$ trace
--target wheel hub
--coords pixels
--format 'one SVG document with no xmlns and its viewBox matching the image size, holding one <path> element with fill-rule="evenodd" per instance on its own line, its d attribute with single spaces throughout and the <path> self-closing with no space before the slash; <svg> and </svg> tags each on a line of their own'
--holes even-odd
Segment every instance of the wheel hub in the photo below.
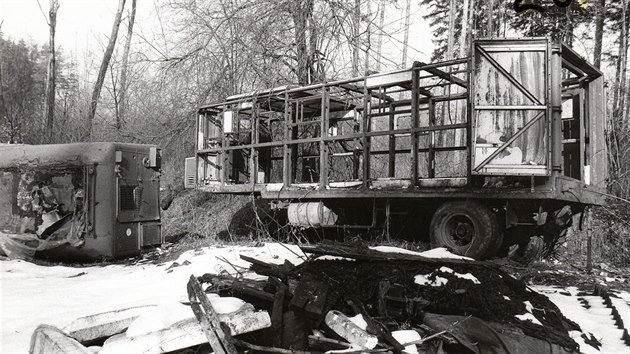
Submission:
<svg viewBox="0 0 630 354">
<path fill-rule="evenodd" d="M 448 233 L 452 240 L 459 246 L 467 245 L 471 242 L 473 238 L 475 233 L 475 229 L 473 224 L 471 220 L 464 216 L 460 215 L 454 217 L 447 221 L 447 227 Z"/>
</svg>

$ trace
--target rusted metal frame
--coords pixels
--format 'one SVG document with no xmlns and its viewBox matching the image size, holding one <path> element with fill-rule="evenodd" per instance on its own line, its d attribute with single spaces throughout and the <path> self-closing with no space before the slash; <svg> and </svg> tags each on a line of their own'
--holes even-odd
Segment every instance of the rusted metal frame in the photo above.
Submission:
<svg viewBox="0 0 630 354">
<path fill-rule="evenodd" d="M 467 79 L 469 87 L 465 93 L 467 101 L 466 104 L 466 115 L 465 119 L 466 127 L 466 133 L 467 151 L 466 155 L 467 186 L 471 186 L 472 180 L 472 166 L 474 159 L 474 147 L 476 142 L 472 140 L 474 136 L 473 130 L 477 128 L 473 124 L 474 93 L 475 89 L 475 85 L 472 84 L 472 74 L 473 70 L 467 70 Z M 470 54 L 467 63 L 467 69 L 475 69 L 474 43 L 469 43 L 469 52 Z"/>
<path fill-rule="evenodd" d="M 584 168 L 586 165 L 586 122 L 584 118 L 585 114 L 584 97 L 584 92 L 579 92 L 577 96 L 580 103 L 578 107 L 579 113 L 579 119 L 578 121 L 580 129 L 580 175 L 580 179 L 583 183 L 586 179 Z"/>
<path fill-rule="evenodd" d="M 361 139 L 363 147 L 363 162 L 362 185 L 364 188 L 368 188 L 368 186 L 370 175 L 370 146 L 371 142 L 370 137 L 366 134 L 369 132 L 371 119 L 370 114 L 370 108 L 371 98 L 370 89 L 367 88 L 367 85 L 364 85 L 364 103 L 362 119 L 361 131 L 362 135 Z"/>
<path fill-rule="evenodd" d="M 259 104 L 256 99 L 253 103 L 254 106 L 252 110 L 251 117 L 251 124 L 250 122 L 251 130 L 251 140 L 253 145 L 250 149 L 250 185 L 253 187 L 258 181 L 258 171 L 259 167 L 258 152 L 258 148 L 255 147 L 259 140 Z"/>
<path fill-rule="evenodd" d="M 435 164 L 434 166 L 435 158 L 435 132 L 431 129 L 430 134 L 428 154 L 428 178 L 435 178 Z M 436 123 L 435 104 L 433 100 L 429 100 L 429 127 L 434 127 Z"/>
<path fill-rule="evenodd" d="M 294 127 L 308 125 L 317 124 L 321 124 L 322 122 L 321 118 L 320 120 L 314 120 L 304 121 L 293 123 L 289 123 L 288 126 Z"/>
<path fill-rule="evenodd" d="M 525 105 L 508 105 L 498 106 L 500 105 L 494 106 L 481 106 L 479 105 L 475 107 L 475 110 L 546 110 L 548 106 L 544 105 L 537 105 L 533 106 Z"/>
<path fill-rule="evenodd" d="M 224 149 L 222 148 L 218 148 L 206 149 L 198 152 L 204 154 L 226 151 L 254 148 L 272 147 L 282 147 L 285 145 L 296 145 L 306 143 L 317 143 L 322 140 L 328 142 L 348 141 L 363 137 L 364 133 L 355 133 L 339 136 L 332 136 L 318 137 L 280 141 L 276 141 L 253 144 L 230 146 Z M 457 123 L 455 124 L 428 126 L 424 126 L 413 128 L 396 129 L 391 131 L 387 130 L 381 131 L 372 131 L 365 134 L 366 137 L 384 136 L 394 134 L 428 133 L 426 132 L 466 128 L 466 123 Z"/>
<path fill-rule="evenodd" d="M 496 149 L 492 154 L 482 161 L 479 165 L 474 168 L 474 171 L 477 172 L 486 165 L 492 160 L 500 153 L 510 146 L 509 145 L 522 135 L 531 127 L 543 117 L 545 116 L 545 111 L 539 113 L 535 116 L 524 126 L 511 137 L 503 144 Z"/>
<path fill-rule="evenodd" d="M 389 156 L 388 161 L 388 177 L 395 177 L 395 167 L 396 157 L 395 153 L 396 147 L 396 134 L 389 134 L 388 146 L 389 150 L 388 151 Z M 394 106 L 390 104 L 389 113 L 389 127 L 389 131 L 393 131 L 395 127 L 394 122 L 395 116 Z"/>
<path fill-rule="evenodd" d="M 412 72 L 411 109 L 412 128 L 413 132 L 411 135 L 411 149 L 412 147 L 411 166 L 412 170 L 410 175 L 412 180 L 412 185 L 416 186 L 418 182 L 418 133 L 416 130 L 419 125 L 419 94 L 418 90 L 419 82 L 419 71 L 414 68 Z"/>
<path fill-rule="evenodd" d="M 414 68 L 425 71 L 464 88 L 468 86 L 466 81 L 459 78 L 442 70 L 438 69 L 439 68 L 434 66 L 419 62 L 414 63 Z"/>
<path fill-rule="evenodd" d="M 408 114 L 412 112 L 411 108 L 407 110 L 396 111 L 390 112 L 391 111 L 379 113 L 372 113 L 371 116 L 374 117 L 380 117 L 389 116 L 393 113 L 394 114 Z"/>
<path fill-rule="evenodd" d="M 360 87 L 348 84 L 340 84 L 339 87 L 351 91 L 363 94 L 364 90 Z M 379 93 L 380 94 L 375 94 L 370 92 L 373 98 L 382 99 L 385 101 L 389 102 L 393 102 L 396 100 L 395 99 L 386 95 Z"/>
<path fill-rule="evenodd" d="M 479 45 L 477 45 L 477 50 L 489 63 L 515 86 L 522 93 L 533 102 L 539 105 L 543 104 L 526 88 L 515 78 L 505 69 L 491 56 Z"/>
<path fill-rule="evenodd" d="M 283 189 L 289 186 L 291 182 L 290 178 L 291 164 L 291 152 L 290 147 L 287 142 L 288 142 L 290 137 L 289 126 L 289 122 L 292 118 L 292 104 L 289 100 L 288 93 L 285 92 L 285 105 L 283 125 L 283 140 L 282 144 L 283 150 Z"/>
<path fill-rule="evenodd" d="M 536 190 L 532 193 L 530 188 L 522 188 L 517 190 L 495 189 L 475 189 L 455 190 L 451 187 L 443 188 L 431 188 L 388 190 L 369 189 L 367 190 L 345 189 L 317 190 L 284 190 L 280 192 L 266 192 L 262 191 L 263 198 L 284 199 L 298 199 L 306 197 L 313 199 L 332 199 L 355 198 L 360 199 L 389 198 L 406 199 L 435 198 L 455 199 L 478 198 L 503 200 L 507 199 L 534 200 L 546 199 L 555 200 L 559 199 L 563 200 L 576 201 L 574 197 L 569 193 L 558 193 L 548 190 Z"/>
<path fill-rule="evenodd" d="M 563 169 L 562 144 L 562 124 L 561 120 L 562 100 L 561 74 L 562 60 L 562 46 L 547 42 L 546 61 L 547 65 L 545 74 L 546 84 L 547 114 L 548 120 L 547 124 L 548 136 L 548 143 L 551 148 L 549 152 L 547 167 L 551 167 L 552 180 L 562 176 Z M 552 183 L 552 187 L 555 188 L 555 183 Z"/>
<path fill-rule="evenodd" d="M 329 95 L 326 86 L 321 93 L 321 114 L 320 137 L 322 138 L 319 143 L 320 156 L 319 157 L 320 161 L 319 172 L 319 184 L 320 188 L 325 188 L 327 184 L 328 178 L 328 146 L 326 141 L 324 138 L 328 136 L 329 116 Z"/>
<path fill-rule="evenodd" d="M 220 134 L 222 139 L 221 144 L 220 158 L 221 162 L 220 163 L 222 168 L 220 172 L 220 184 L 225 185 L 229 179 L 229 156 L 227 148 L 229 147 L 229 143 L 225 133 L 225 125 L 222 121 Z M 227 107 L 225 104 L 223 107 L 223 115 L 227 111 Z"/>
<path fill-rule="evenodd" d="M 436 147 L 433 149 L 437 152 L 452 151 L 459 151 L 466 150 L 466 146 L 450 146 L 446 147 Z M 380 155 L 389 154 L 390 150 L 373 150 L 371 151 L 372 155 Z M 413 150 L 409 149 L 394 149 L 394 154 L 409 153 Z M 429 148 L 418 148 L 418 152 L 422 152 L 424 153 L 429 152 Z"/>
</svg>

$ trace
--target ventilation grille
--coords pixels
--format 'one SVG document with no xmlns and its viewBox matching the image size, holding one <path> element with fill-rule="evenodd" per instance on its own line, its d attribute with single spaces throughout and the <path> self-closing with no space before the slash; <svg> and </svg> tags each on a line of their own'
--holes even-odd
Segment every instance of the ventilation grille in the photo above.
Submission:
<svg viewBox="0 0 630 354">
<path fill-rule="evenodd" d="M 184 182 L 185 184 L 185 188 L 194 188 L 196 184 L 196 157 L 190 157 L 185 159 L 185 178 Z"/>
<path fill-rule="evenodd" d="M 131 211 L 135 210 L 134 195 L 134 190 L 136 186 L 132 185 L 121 185 L 119 188 L 120 211 Z"/>
</svg>

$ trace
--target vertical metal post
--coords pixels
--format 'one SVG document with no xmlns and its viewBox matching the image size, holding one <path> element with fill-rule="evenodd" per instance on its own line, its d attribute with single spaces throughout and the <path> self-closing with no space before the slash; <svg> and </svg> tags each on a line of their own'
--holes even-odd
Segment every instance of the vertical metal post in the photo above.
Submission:
<svg viewBox="0 0 630 354">
<path fill-rule="evenodd" d="M 551 47 L 549 55 L 551 56 L 548 67 L 549 87 L 548 92 L 550 96 L 547 110 L 548 116 L 551 121 L 550 137 L 551 153 L 551 171 L 553 181 L 552 186 L 555 190 L 555 178 L 562 174 L 562 165 L 563 161 L 562 152 L 562 132 L 561 111 L 562 107 L 561 88 L 561 75 L 562 71 L 561 60 L 561 47 L 558 43 L 554 43 Z"/>
<path fill-rule="evenodd" d="M 435 178 L 435 132 L 436 131 L 432 130 L 428 133 L 430 134 L 429 148 L 428 155 L 429 155 L 428 160 L 428 178 Z M 429 127 L 433 127 L 436 125 L 435 110 L 435 101 L 430 98 L 428 103 L 429 107 Z"/>
<path fill-rule="evenodd" d="M 369 136 L 366 136 L 370 129 L 370 101 L 371 97 L 369 93 L 369 90 L 365 84 L 364 86 L 364 105 L 363 110 L 362 125 L 361 129 L 362 133 L 363 153 L 363 177 L 362 175 L 363 183 L 363 187 L 366 188 L 368 187 L 370 175 L 370 146 L 371 142 Z"/>
<path fill-rule="evenodd" d="M 328 146 L 324 138 L 328 135 L 329 117 L 329 96 L 327 87 L 323 87 L 321 95 L 321 106 L 320 129 L 321 129 L 320 136 L 319 147 L 320 151 L 319 184 L 320 189 L 325 189 L 327 184 L 328 176 Z"/>
<path fill-rule="evenodd" d="M 411 169 L 412 185 L 415 186 L 418 184 L 418 136 L 419 132 L 417 130 L 419 123 L 419 70 L 415 65 L 412 69 L 412 86 L 411 109 L 412 128 L 411 141 L 412 154 L 411 161 Z"/>
<path fill-rule="evenodd" d="M 259 107 L 258 102 L 254 101 L 252 104 L 252 111 L 250 117 L 250 138 L 251 144 L 258 144 L 258 111 Z M 253 188 L 258 181 L 258 149 L 251 146 L 250 151 L 249 165 L 250 173 L 250 184 Z"/>
<path fill-rule="evenodd" d="M 389 169 L 388 173 L 388 177 L 392 178 L 395 177 L 395 168 L 396 156 L 395 152 L 396 146 L 396 138 L 394 134 L 389 134 L 389 158 L 388 165 Z M 395 107 L 393 104 L 389 104 L 389 130 L 392 131 L 396 128 L 394 122 L 395 116 L 394 111 Z"/>
<path fill-rule="evenodd" d="M 289 123 L 291 119 L 292 115 L 292 105 L 289 101 L 289 97 L 287 92 L 285 92 L 284 113 L 284 118 L 282 122 L 283 130 L 284 134 L 283 139 L 283 188 L 287 188 L 291 183 L 290 173 L 291 169 L 291 151 L 288 142 L 290 139 L 290 133 L 289 131 L 290 127 Z"/>
</svg>

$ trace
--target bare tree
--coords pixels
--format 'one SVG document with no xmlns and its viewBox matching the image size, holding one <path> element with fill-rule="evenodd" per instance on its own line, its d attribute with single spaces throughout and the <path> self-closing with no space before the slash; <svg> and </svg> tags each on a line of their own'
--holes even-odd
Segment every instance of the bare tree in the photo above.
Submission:
<svg viewBox="0 0 630 354">
<path fill-rule="evenodd" d="M 56 20 L 59 7 L 60 6 L 58 0 L 50 0 L 50 4 L 47 23 L 49 27 L 49 53 L 45 94 L 46 100 L 45 98 L 44 116 L 47 123 L 47 137 L 49 142 L 52 142 L 54 136 L 53 131 L 54 121 L 55 99 L 56 75 L 56 63 L 55 42 Z"/>
<path fill-rule="evenodd" d="M 604 27 L 604 23 L 605 15 L 604 17 L 606 0 L 597 0 L 595 7 L 595 25 L 594 48 L 594 64 L 598 69 L 601 67 L 602 51 L 602 46 Z"/>
<path fill-rule="evenodd" d="M 116 128 L 120 130 L 125 119 L 127 103 L 126 96 L 128 86 L 127 77 L 129 69 L 128 66 L 128 62 L 134 23 L 135 22 L 136 6 L 137 0 L 132 0 L 131 9 L 127 29 L 127 34 L 122 61 L 121 75 L 120 79 L 119 106 L 116 117 Z"/>
<path fill-rule="evenodd" d="M 124 10 L 125 0 L 119 0 L 118 8 L 115 17 L 111 33 L 107 47 L 102 60 L 96 83 L 93 90 L 87 122 L 88 124 L 87 128 L 90 136 L 91 136 L 93 128 L 93 122 L 97 107 L 100 94 L 108 66 L 112 56 L 117 38 L 122 16 L 123 8 Z"/>
<path fill-rule="evenodd" d="M 410 23 L 409 25 L 410 17 L 410 10 L 411 2 L 410 0 L 406 0 L 405 14 L 404 31 L 403 49 L 402 58 L 402 63 L 401 67 L 406 67 L 407 55 L 409 37 L 409 33 Z"/>
</svg>

